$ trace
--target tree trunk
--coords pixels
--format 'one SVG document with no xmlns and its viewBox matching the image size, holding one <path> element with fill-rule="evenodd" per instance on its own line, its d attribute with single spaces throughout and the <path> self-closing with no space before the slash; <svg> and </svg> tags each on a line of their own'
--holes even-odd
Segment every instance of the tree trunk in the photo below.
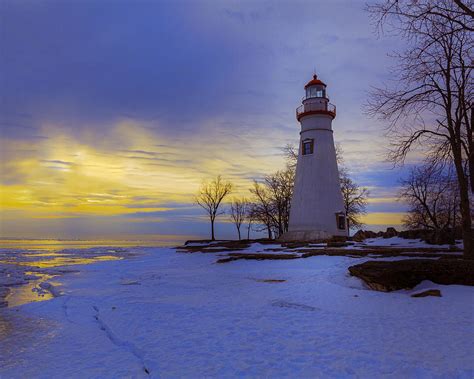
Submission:
<svg viewBox="0 0 474 379">
<path fill-rule="evenodd" d="M 240 242 L 241 238 L 240 226 L 237 226 L 238 234 L 238 238 Z"/>
<path fill-rule="evenodd" d="M 471 192 L 474 196 L 474 149 L 473 152 L 470 154 L 472 155 L 469 160 L 469 166 L 470 178 Z"/>
<path fill-rule="evenodd" d="M 271 226 L 267 225 L 268 237 L 268 239 L 272 239 L 272 235 Z"/>
<path fill-rule="evenodd" d="M 464 249 L 464 259 L 474 260 L 474 234 L 472 228 L 471 212 L 469 198 L 469 186 L 463 167 L 462 158 L 460 148 L 453 148 L 453 153 L 455 166 L 458 180 L 460 197 L 460 204 L 461 220 Z"/>
<path fill-rule="evenodd" d="M 250 233 L 251 225 L 249 222 L 247 230 L 247 240 L 250 240 Z"/>
<path fill-rule="evenodd" d="M 211 220 L 211 240 L 214 241 L 215 241 L 214 226 L 214 220 Z"/>
<path fill-rule="evenodd" d="M 474 129 L 474 104 L 470 104 L 470 127 L 466 126 L 468 137 L 468 161 L 470 180 L 471 192 L 474 197 L 474 141 L 473 137 Z"/>
</svg>

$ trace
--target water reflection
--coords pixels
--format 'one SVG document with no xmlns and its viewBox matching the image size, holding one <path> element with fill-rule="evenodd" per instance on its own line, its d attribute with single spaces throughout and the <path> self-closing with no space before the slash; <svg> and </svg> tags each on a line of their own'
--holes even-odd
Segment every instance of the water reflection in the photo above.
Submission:
<svg viewBox="0 0 474 379">
<path fill-rule="evenodd" d="M 61 283 L 49 280 L 59 276 L 29 271 L 25 274 L 38 278 L 30 281 L 26 284 L 12 289 L 10 293 L 6 298 L 9 307 L 13 307 L 28 303 L 49 300 L 55 297 L 55 294 L 59 294 L 59 289 L 52 290 L 51 288 L 59 287 Z"/>
<path fill-rule="evenodd" d="M 48 257 L 52 257 L 51 259 L 43 260 L 30 260 L 26 261 L 10 260 L 0 260 L 0 263 L 7 264 L 15 264 L 19 266 L 26 266 L 44 268 L 49 268 L 56 267 L 73 265 L 90 264 L 96 262 L 103 261 L 118 260 L 122 258 L 116 256 L 108 255 L 100 255 L 93 257 L 89 257 L 67 256 L 63 255 L 59 256 L 54 256 L 54 254 L 49 254 Z M 30 257 L 34 257 L 35 253 L 27 256 Z"/>
</svg>

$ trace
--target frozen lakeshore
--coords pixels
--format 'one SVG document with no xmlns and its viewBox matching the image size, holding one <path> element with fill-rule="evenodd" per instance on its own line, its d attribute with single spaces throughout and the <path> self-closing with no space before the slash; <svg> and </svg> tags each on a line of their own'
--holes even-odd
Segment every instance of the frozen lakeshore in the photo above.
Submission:
<svg viewBox="0 0 474 379">
<path fill-rule="evenodd" d="M 173 248 L 130 248 L 121 259 L 87 262 L 53 268 L 76 271 L 54 277 L 56 288 L 60 295 L 49 300 L 0 309 L 0 378 L 39 377 L 236 377 L 409 377 L 472 378 L 474 374 L 474 287 L 453 285 L 445 286 L 424 282 L 412 290 L 386 293 L 369 290 L 359 279 L 348 275 L 348 267 L 374 258 L 341 256 L 314 256 L 304 259 L 266 260 L 240 260 L 219 264 L 215 263 L 221 253 L 177 253 Z M 274 247 L 272 254 L 289 254 L 288 249 L 278 252 L 278 247 L 255 244 L 242 253 L 263 253 Z M 426 288 L 441 290 L 443 297 L 413 298 L 409 295 Z"/>
</svg>

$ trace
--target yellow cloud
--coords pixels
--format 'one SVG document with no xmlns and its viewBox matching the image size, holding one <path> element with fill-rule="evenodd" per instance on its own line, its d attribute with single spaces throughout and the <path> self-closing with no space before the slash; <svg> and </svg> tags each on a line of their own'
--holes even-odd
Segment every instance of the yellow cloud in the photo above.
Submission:
<svg viewBox="0 0 474 379">
<path fill-rule="evenodd" d="M 400 213 L 396 213 L 372 212 L 374 213 L 369 213 L 361 218 L 364 223 L 368 225 L 403 225 L 403 219 L 406 214 L 401 212 Z"/>
<path fill-rule="evenodd" d="M 49 138 L 39 141 L 1 140 L 2 146 L 6 148 L 5 161 L 1 168 L 3 178 L 11 177 L 14 184 L 5 183 L 0 186 L 0 202 L 2 211 L 20 211 L 32 218 L 76 217 L 82 215 L 93 215 L 110 216 L 137 212 L 137 206 L 141 212 L 167 210 L 160 204 L 193 202 L 195 194 L 203 179 L 221 174 L 235 183 L 235 195 L 246 194 L 252 180 L 245 176 L 250 172 L 257 176 L 272 171 L 282 166 L 282 158 L 268 152 L 268 157 L 252 156 L 255 151 L 266 151 L 255 139 L 253 146 L 233 143 L 225 138 L 217 139 L 202 135 L 170 140 L 159 136 L 146 127 L 129 121 L 120 123 L 98 142 L 95 134 L 87 131 L 78 139 L 60 132 L 61 128 L 50 126 L 44 128 L 43 133 Z M 35 152 L 21 155 L 21 151 Z"/>
</svg>

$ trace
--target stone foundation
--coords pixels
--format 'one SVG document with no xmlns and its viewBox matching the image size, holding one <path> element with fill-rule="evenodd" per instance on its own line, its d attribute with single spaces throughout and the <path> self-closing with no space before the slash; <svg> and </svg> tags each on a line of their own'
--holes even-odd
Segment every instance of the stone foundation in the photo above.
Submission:
<svg viewBox="0 0 474 379">
<path fill-rule="evenodd" d="M 283 234 L 278 240 L 282 242 L 305 241 L 311 241 L 331 239 L 333 235 L 325 231 L 290 231 Z"/>
</svg>

